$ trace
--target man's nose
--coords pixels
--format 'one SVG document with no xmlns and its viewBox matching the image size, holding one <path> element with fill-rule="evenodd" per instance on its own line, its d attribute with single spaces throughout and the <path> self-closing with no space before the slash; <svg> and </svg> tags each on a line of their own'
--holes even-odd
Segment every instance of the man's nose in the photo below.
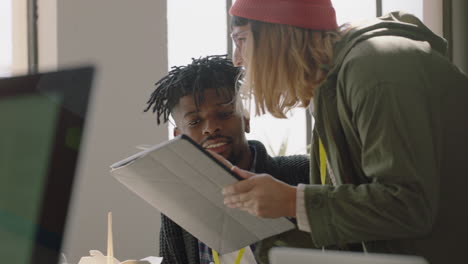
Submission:
<svg viewBox="0 0 468 264">
<path fill-rule="evenodd" d="M 240 49 L 236 47 L 235 47 L 233 55 L 233 62 L 234 66 L 239 67 L 243 66 L 243 62 L 242 53 Z"/>
<path fill-rule="evenodd" d="M 203 132 L 203 134 L 207 135 L 219 133 L 222 129 L 222 123 L 217 120 L 206 120 Z"/>
</svg>

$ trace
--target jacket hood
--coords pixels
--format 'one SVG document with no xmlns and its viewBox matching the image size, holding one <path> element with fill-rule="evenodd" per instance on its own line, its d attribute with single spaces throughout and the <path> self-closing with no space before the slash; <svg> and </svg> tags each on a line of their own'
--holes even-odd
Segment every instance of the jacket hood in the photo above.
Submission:
<svg viewBox="0 0 468 264">
<path fill-rule="evenodd" d="M 336 56 L 330 73 L 337 73 L 344 59 L 350 50 L 360 42 L 376 36 L 399 36 L 422 41 L 427 41 L 433 49 L 446 56 L 447 54 L 447 41 L 434 33 L 418 19 L 418 18 L 411 14 L 399 11 L 397 11 L 371 20 L 357 26 L 353 26 L 344 34 L 342 39 L 336 44 L 334 52 Z"/>
</svg>

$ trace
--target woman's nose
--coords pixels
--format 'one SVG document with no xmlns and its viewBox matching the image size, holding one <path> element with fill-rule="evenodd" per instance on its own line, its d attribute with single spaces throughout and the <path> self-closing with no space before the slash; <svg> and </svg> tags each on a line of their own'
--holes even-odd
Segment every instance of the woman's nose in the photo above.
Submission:
<svg viewBox="0 0 468 264">
<path fill-rule="evenodd" d="M 239 67 L 243 66 L 243 62 L 242 53 L 240 49 L 236 47 L 235 46 L 233 57 L 233 62 L 234 66 Z"/>
</svg>

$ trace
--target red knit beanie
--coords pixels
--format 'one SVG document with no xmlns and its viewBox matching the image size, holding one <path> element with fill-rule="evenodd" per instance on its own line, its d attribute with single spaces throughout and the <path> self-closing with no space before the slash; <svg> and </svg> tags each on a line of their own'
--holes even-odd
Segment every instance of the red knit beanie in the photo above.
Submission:
<svg viewBox="0 0 468 264">
<path fill-rule="evenodd" d="M 231 15 L 265 22 L 290 25 L 308 29 L 323 30 L 333 30 L 337 28 L 337 25 L 335 11 L 330 0 L 236 0 L 229 12 Z"/>
</svg>

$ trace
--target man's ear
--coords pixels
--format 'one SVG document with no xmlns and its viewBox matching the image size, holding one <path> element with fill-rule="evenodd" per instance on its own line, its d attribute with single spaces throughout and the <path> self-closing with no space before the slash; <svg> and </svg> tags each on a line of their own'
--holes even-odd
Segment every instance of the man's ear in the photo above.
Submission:
<svg viewBox="0 0 468 264">
<path fill-rule="evenodd" d="M 177 127 L 176 126 L 173 130 L 173 136 L 175 137 L 181 134 L 181 132 L 179 128 Z"/>
</svg>

